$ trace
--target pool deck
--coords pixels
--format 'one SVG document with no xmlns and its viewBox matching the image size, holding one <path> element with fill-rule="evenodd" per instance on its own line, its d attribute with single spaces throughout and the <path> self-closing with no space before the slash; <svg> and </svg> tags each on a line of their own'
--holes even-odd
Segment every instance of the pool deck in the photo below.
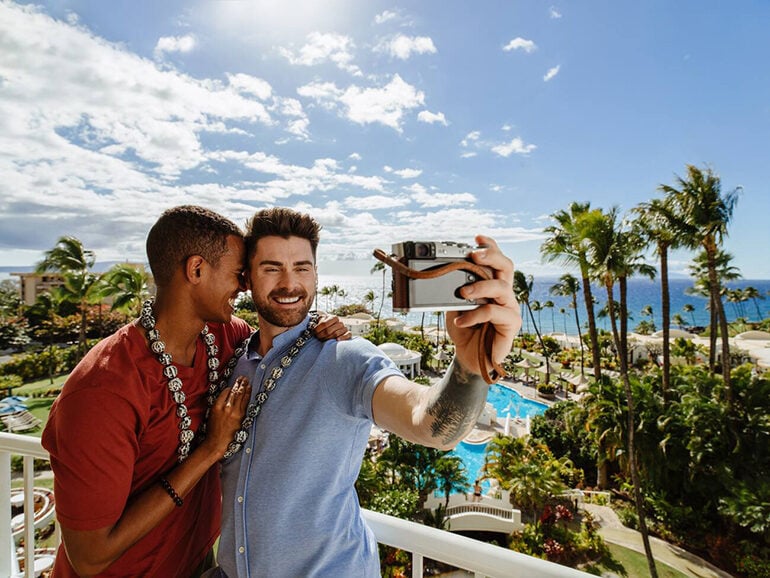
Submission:
<svg viewBox="0 0 770 578">
<path fill-rule="evenodd" d="M 574 398 L 573 394 L 567 394 L 562 390 L 558 392 L 553 400 L 545 399 L 538 396 L 533 386 L 527 385 L 520 380 L 504 379 L 497 382 L 502 385 L 511 388 L 524 398 L 544 404 L 549 406 L 556 402 L 566 400 L 565 395 L 569 395 L 571 399 Z M 464 440 L 466 443 L 475 444 L 487 443 L 493 437 L 497 434 L 504 434 L 505 430 L 506 416 L 498 416 L 495 423 L 489 425 L 477 424 Z M 525 420 L 518 418 L 511 418 L 509 424 L 509 433 L 517 438 L 528 434 Z"/>
</svg>

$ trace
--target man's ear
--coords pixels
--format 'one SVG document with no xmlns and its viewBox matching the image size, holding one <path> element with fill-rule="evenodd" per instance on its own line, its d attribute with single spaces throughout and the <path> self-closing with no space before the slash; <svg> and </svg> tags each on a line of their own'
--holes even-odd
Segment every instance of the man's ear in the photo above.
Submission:
<svg viewBox="0 0 770 578">
<path fill-rule="evenodd" d="M 205 259 L 198 255 L 194 255 L 187 258 L 185 262 L 185 276 L 188 281 L 194 284 L 200 283 L 201 277 L 201 269 L 205 263 Z"/>
</svg>

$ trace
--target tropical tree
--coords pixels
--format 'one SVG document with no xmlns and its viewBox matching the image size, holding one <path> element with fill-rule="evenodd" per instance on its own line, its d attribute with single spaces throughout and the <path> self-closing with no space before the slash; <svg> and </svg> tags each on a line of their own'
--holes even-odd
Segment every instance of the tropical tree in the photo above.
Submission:
<svg viewBox="0 0 770 578">
<path fill-rule="evenodd" d="M 694 315 L 694 311 L 695 309 L 693 305 L 689 303 L 685 303 L 682 308 L 683 312 L 688 313 L 690 314 L 692 322 L 693 327 L 696 326 L 695 318 Z"/>
<path fill-rule="evenodd" d="M 150 295 L 148 286 L 149 276 L 142 265 L 134 265 L 122 263 L 115 265 L 101 277 L 99 291 L 102 297 L 112 297 L 111 310 L 123 313 L 126 317 L 137 316 L 143 302 Z"/>
<path fill-rule="evenodd" d="M 619 223 L 617 210 L 613 208 L 594 221 L 594 225 L 587 231 L 587 239 L 589 246 L 589 260 L 594 275 L 603 282 L 607 292 L 611 326 L 620 365 L 620 378 L 625 392 L 627 408 L 627 455 L 640 531 L 650 571 L 652 578 L 657 577 L 654 558 L 649 540 L 649 533 L 646 523 L 641 484 L 636 456 L 635 433 L 634 398 L 629 376 L 628 359 L 627 324 L 628 318 L 627 295 L 627 281 L 629 276 L 638 273 L 643 273 L 649 276 L 654 275 L 654 268 L 644 263 L 642 251 L 644 244 L 638 232 Z M 620 311 L 616 313 L 614 305 L 614 284 L 617 279 L 619 289 Z M 616 322 L 617 315 L 620 325 L 619 331 Z"/>
<path fill-rule="evenodd" d="M 535 321 L 532 305 L 530 297 L 533 286 L 533 277 L 525 275 L 521 270 L 515 270 L 514 275 L 513 290 L 519 303 L 523 303 L 528 313 L 531 320 L 537 337 L 543 352 L 546 364 L 545 383 L 549 383 L 550 377 L 550 356 L 549 351 L 544 342 L 538 325 Z"/>
<path fill-rule="evenodd" d="M 716 258 L 722 242 L 727 235 L 737 201 L 740 187 L 722 194 L 720 177 L 709 168 L 703 170 L 693 165 L 687 165 L 687 178 L 676 176 L 674 185 L 661 185 L 660 189 L 676 204 L 676 211 L 680 218 L 682 240 L 690 249 L 702 248 L 706 253 L 711 306 L 715 307 L 720 331 L 722 347 L 722 372 L 725 384 L 725 389 L 729 405 L 732 398 L 728 328 L 721 296 L 721 283 L 718 277 Z"/>
<path fill-rule="evenodd" d="M 580 290 L 580 282 L 572 274 L 566 273 L 559 278 L 559 282 L 551 286 L 549 290 L 552 295 L 569 297 L 571 301 L 571 307 L 575 313 L 575 320 L 580 348 L 581 360 L 581 376 L 584 375 L 584 366 L 585 362 L 584 353 L 584 344 L 582 335 L 577 302 L 577 295 Z"/>
<path fill-rule="evenodd" d="M 369 290 L 363 297 L 363 302 L 364 304 L 370 312 L 373 312 L 374 303 L 376 299 L 376 296 L 373 290 Z"/>
<path fill-rule="evenodd" d="M 544 259 L 549 262 L 560 262 L 568 266 L 576 267 L 580 271 L 583 294 L 588 320 L 594 378 L 599 381 L 601 374 L 601 361 L 596 323 L 593 305 L 594 302 L 590 282 L 590 272 L 585 242 L 586 217 L 591 211 L 589 202 L 583 203 L 573 202 L 568 209 L 555 212 L 550 216 L 556 223 L 545 228 L 544 232 L 549 236 L 541 246 L 540 251 Z"/>
<path fill-rule="evenodd" d="M 755 306 L 757 315 L 757 321 L 763 321 L 763 316 L 760 310 L 757 300 L 760 299 L 764 300 L 766 298 L 758 290 L 758 289 L 752 286 L 747 286 L 743 288 L 743 293 L 746 299 L 752 300 Z"/>
<path fill-rule="evenodd" d="M 434 467 L 436 477 L 437 489 L 443 493 L 445 497 L 445 502 L 444 509 L 448 508 L 451 493 L 466 493 L 470 490 L 470 485 L 467 480 L 465 467 L 462 461 L 458 456 L 444 455 L 435 462 Z"/>
<path fill-rule="evenodd" d="M 660 265 L 661 308 L 663 348 L 662 352 L 663 362 L 661 387 L 663 392 L 668 392 L 670 381 L 671 356 L 670 351 L 670 296 L 668 262 L 669 251 L 682 245 L 677 231 L 678 219 L 674 212 L 675 204 L 665 199 L 654 199 L 643 203 L 631 210 L 637 216 L 634 225 L 648 244 L 654 246 Z"/>
<path fill-rule="evenodd" d="M 87 306 L 100 300 L 97 282 L 100 277 L 90 271 L 95 262 L 95 254 L 90 250 L 85 249 L 81 241 L 74 237 L 64 236 L 59 239 L 55 247 L 45 253 L 45 257 L 36 267 L 36 272 L 41 273 L 52 271 L 59 272 L 63 279 L 62 295 L 64 299 L 77 305 L 80 313 L 79 340 L 78 353 L 81 358 L 86 352 Z"/>
<path fill-rule="evenodd" d="M 709 277 L 709 258 L 705 251 L 700 251 L 693 259 L 692 263 L 688 268 L 694 280 L 693 287 L 686 289 L 686 293 L 704 297 L 709 300 L 707 307 L 710 315 L 709 332 L 710 343 L 709 352 L 709 367 L 712 374 L 716 371 L 716 363 L 717 341 L 719 330 L 718 307 L 711 301 L 714 297 Z M 725 290 L 721 285 L 722 281 L 726 282 L 740 279 L 741 275 L 738 269 L 730 264 L 734 256 L 720 249 L 713 258 L 714 267 L 717 276 L 720 280 L 720 289 L 716 297 L 721 305 Z"/>
<path fill-rule="evenodd" d="M 378 323 L 380 322 L 383 307 L 386 296 L 386 275 L 387 269 L 385 265 L 382 261 L 377 261 L 370 271 L 370 274 L 373 274 L 377 272 L 382 272 L 382 282 L 381 299 L 379 309 L 376 318 Z"/>
</svg>

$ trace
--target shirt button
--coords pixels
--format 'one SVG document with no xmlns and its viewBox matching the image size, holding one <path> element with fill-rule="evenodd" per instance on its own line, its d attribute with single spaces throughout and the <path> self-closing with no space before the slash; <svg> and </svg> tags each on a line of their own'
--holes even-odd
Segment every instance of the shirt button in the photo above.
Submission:
<svg viewBox="0 0 770 578">
<path fill-rule="evenodd" d="M 245 549 L 242 545 L 238 550 L 240 554 L 241 554 L 245 553 Z"/>
<path fill-rule="evenodd" d="M 245 452 L 248 454 L 250 454 L 251 450 L 250 446 L 249 448 L 248 446 L 246 449 L 245 447 Z"/>
<path fill-rule="evenodd" d="M 265 369 L 266 367 L 266 365 L 264 364 L 262 364 L 260 365 L 261 369 Z"/>
<path fill-rule="evenodd" d="M 244 500 L 243 496 L 238 496 L 237 500 L 239 503 L 243 503 L 243 499 Z"/>
</svg>

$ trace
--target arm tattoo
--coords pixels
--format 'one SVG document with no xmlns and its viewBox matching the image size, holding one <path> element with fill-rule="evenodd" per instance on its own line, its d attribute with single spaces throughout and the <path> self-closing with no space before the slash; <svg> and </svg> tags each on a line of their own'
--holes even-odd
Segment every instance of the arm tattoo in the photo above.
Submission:
<svg viewBox="0 0 770 578">
<path fill-rule="evenodd" d="M 448 369 L 444 377 L 439 383 L 432 387 L 432 394 L 427 409 L 428 414 L 433 417 L 432 436 L 444 444 L 454 444 L 460 441 L 475 424 L 486 402 L 488 390 L 488 386 L 481 376 L 468 372 L 455 359 Z"/>
</svg>

